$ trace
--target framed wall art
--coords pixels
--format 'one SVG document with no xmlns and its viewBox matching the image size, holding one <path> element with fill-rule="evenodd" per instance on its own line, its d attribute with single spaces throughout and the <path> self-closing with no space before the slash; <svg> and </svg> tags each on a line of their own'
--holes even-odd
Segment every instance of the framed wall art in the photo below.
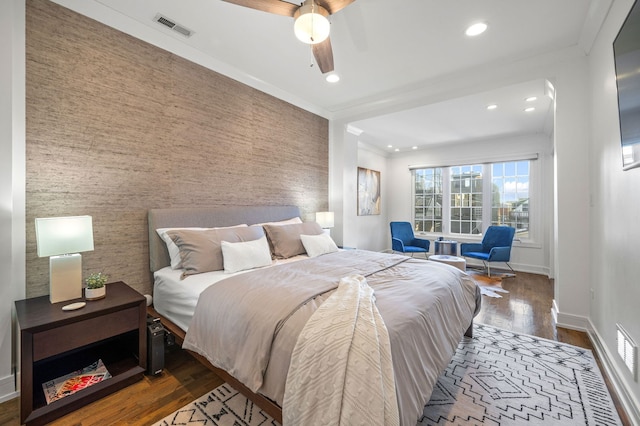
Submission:
<svg viewBox="0 0 640 426">
<path fill-rule="evenodd" d="M 381 172 L 365 168 L 358 167 L 358 216 L 373 215 L 380 215 L 381 199 L 380 173 Z"/>
</svg>

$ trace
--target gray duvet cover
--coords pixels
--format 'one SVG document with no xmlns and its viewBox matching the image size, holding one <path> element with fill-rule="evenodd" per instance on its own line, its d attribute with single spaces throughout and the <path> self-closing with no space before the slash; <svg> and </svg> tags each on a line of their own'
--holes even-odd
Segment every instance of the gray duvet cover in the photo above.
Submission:
<svg viewBox="0 0 640 426">
<path fill-rule="evenodd" d="M 250 272 L 229 278 L 209 287 L 201 294 L 183 346 L 204 356 L 214 365 L 227 371 L 253 391 L 260 393 L 282 405 L 286 376 L 297 337 L 310 316 L 338 285 L 341 278 L 354 274 L 364 275 L 375 292 L 376 304 L 389 332 L 401 425 L 415 425 L 430 395 L 438 377 L 447 365 L 464 333 L 470 325 L 480 299 L 476 284 L 468 275 L 449 265 L 395 255 L 356 250 L 328 254 L 315 258 Z"/>
</svg>

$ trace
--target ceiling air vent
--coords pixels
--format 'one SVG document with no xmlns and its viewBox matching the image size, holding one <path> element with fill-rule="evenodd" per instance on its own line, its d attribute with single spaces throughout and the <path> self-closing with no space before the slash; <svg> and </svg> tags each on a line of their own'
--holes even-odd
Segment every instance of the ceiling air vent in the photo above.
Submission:
<svg viewBox="0 0 640 426">
<path fill-rule="evenodd" d="M 154 21 L 175 31 L 186 37 L 192 36 L 194 32 L 191 30 L 177 23 L 173 20 L 162 15 L 158 13 L 154 18 Z"/>
</svg>

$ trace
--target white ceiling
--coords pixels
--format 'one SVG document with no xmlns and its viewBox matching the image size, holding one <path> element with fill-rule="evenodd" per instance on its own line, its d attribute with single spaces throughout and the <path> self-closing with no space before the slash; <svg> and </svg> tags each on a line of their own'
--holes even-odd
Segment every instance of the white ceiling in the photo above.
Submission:
<svg viewBox="0 0 640 426">
<path fill-rule="evenodd" d="M 53 0 L 60 4 L 313 112 L 329 118 L 349 116 L 349 112 L 384 101 L 452 74 L 463 75 L 491 63 L 514 61 L 578 46 L 587 51 L 590 36 L 597 32 L 612 0 L 359 0 L 331 16 L 331 37 L 336 71 L 342 79 L 337 83 L 328 83 L 315 64 L 309 46 L 298 41 L 293 34 L 293 19 L 250 9 L 217 0 Z M 388 151 L 388 143 L 405 150 L 430 144 L 523 134 L 548 132 L 551 118 L 549 99 L 544 96 L 544 81 L 534 81 L 375 117 L 367 117 L 351 124 L 363 131 L 360 140 Z M 195 32 L 191 38 L 187 38 L 153 21 L 158 12 Z M 470 38 L 463 33 L 467 26 L 480 20 L 488 23 L 489 29 L 480 37 Z M 524 113 L 525 97 L 538 96 L 533 113 Z M 499 104 L 497 110 L 487 111 L 486 106 L 491 103 Z"/>
</svg>

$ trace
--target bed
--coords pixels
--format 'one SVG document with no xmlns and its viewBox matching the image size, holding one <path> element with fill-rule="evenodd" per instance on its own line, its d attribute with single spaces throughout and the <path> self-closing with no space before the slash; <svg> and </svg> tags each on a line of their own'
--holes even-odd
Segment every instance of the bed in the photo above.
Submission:
<svg viewBox="0 0 640 426">
<path fill-rule="evenodd" d="M 400 424 L 415 425 L 438 377 L 445 368 L 464 334 L 471 335 L 473 318 L 479 309 L 480 294 L 474 281 L 457 269 L 440 263 L 360 250 L 333 251 L 313 258 L 300 253 L 270 262 L 269 266 L 229 273 L 219 270 L 188 273 L 189 265 L 173 269 L 166 243 L 156 230 L 171 228 L 223 228 L 241 225 L 256 229 L 250 225 L 286 221 L 282 229 L 302 229 L 303 225 L 291 225 L 287 221 L 301 216 L 296 206 L 228 206 L 215 208 L 154 209 L 149 211 L 149 234 L 150 268 L 154 275 L 154 308 L 164 324 L 192 354 L 281 423 L 287 377 L 297 339 L 317 310 L 336 293 L 341 278 L 358 275 L 375 293 L 375 305 L 385 323 L 391 350 L 395 388 Z M 279 250 L 280 244 L 275 237 L 269 240 L 271 253 Z M 283 299 L 289 299 L 292 307 L 276 305 Z M 249 343 L 252 334 L 258 334 L 257 343 Z M 225 232 L 250 233 L 246 228 Z M 274 230 L 273 226 L 265 225 L 264 230 Z M 177 231 L 186 236 L 191 231 Z M 174 231 L 171 236 L 180 243 Z"/>
</svg>

